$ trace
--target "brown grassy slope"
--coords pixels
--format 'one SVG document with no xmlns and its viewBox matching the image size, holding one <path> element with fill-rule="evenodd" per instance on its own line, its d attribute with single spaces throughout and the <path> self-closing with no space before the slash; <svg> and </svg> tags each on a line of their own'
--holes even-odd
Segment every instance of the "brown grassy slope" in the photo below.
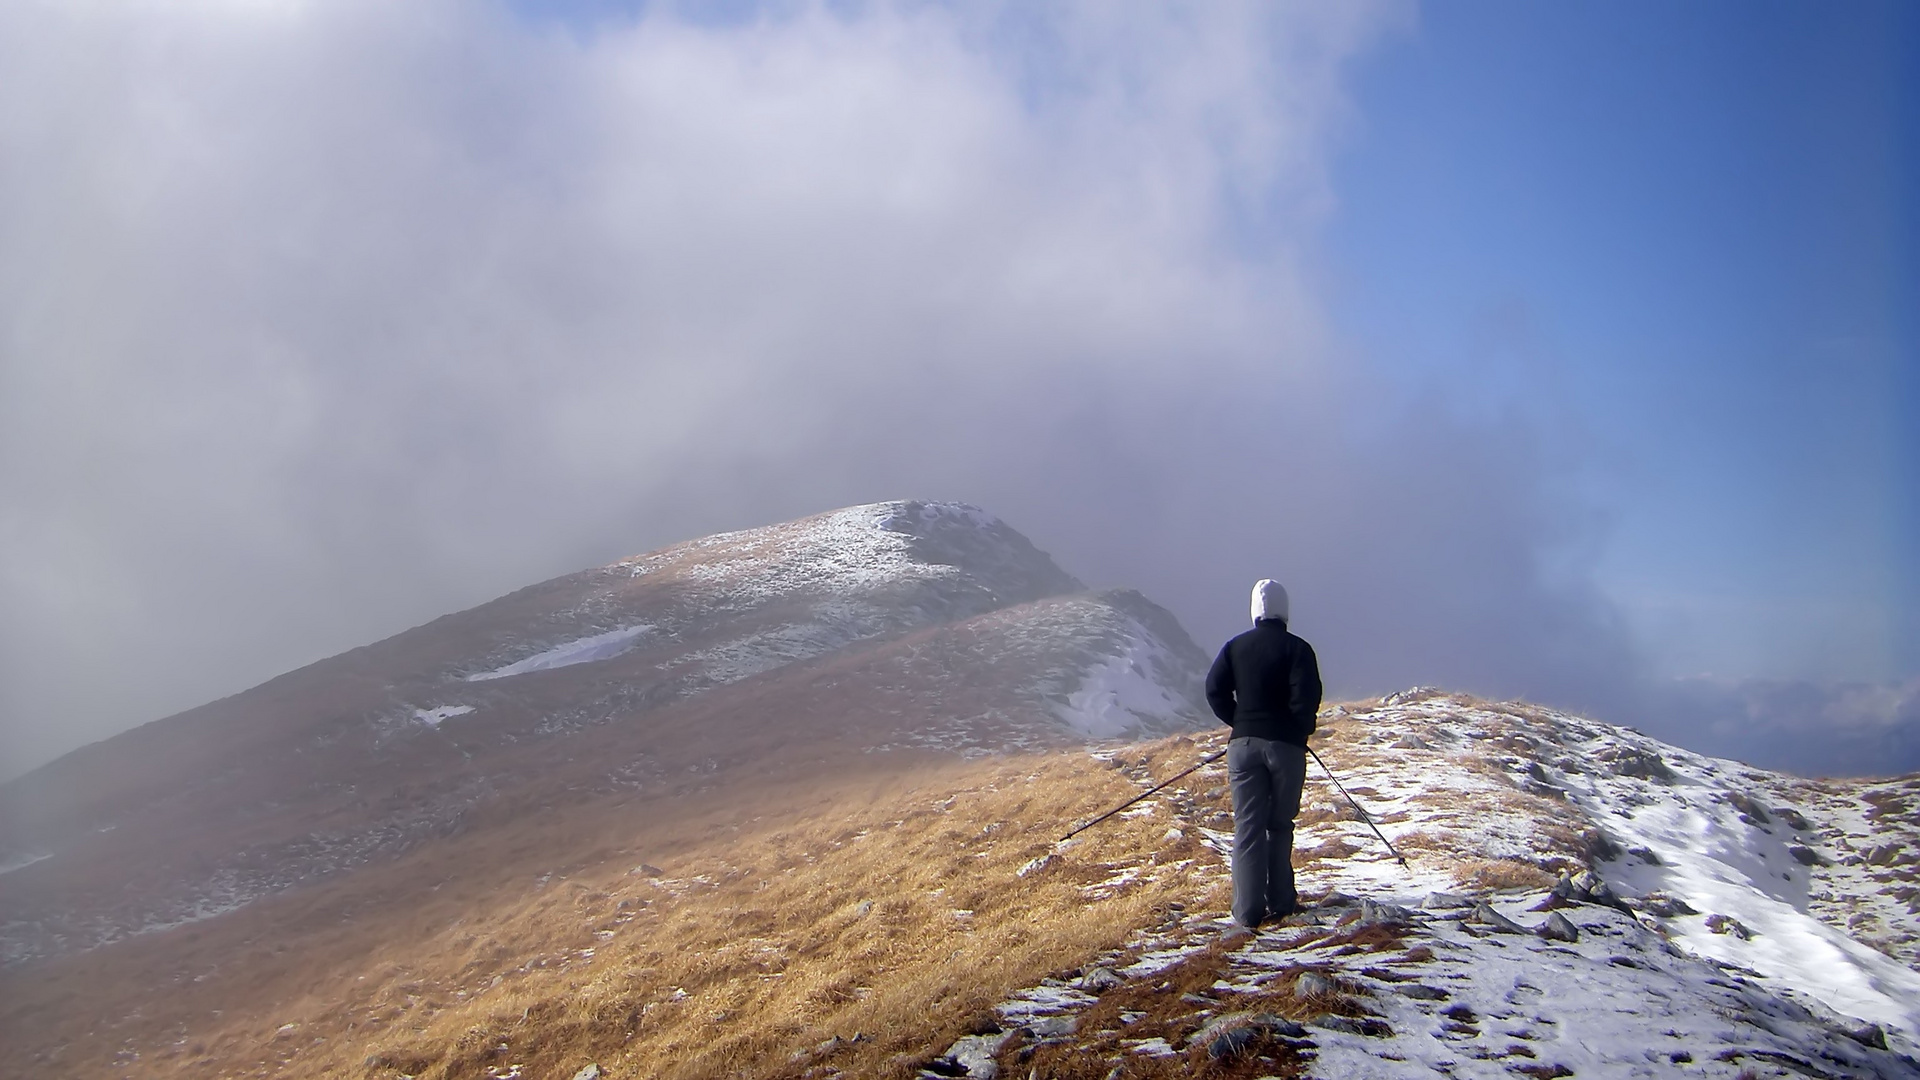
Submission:
<svg viewBox="0 0 1920 1080">
<path fill-rule="evenodd" d="M 907 1075 L 910 1061 L 943 1047 L 1004 993 L 1115 944 L 1170 899 L 1194 900 L 1183 861 L 1196 855 L 1192 839 L 1162 842 L 1163 821 L 1115 819 L 1095 839 L 1025 879 L 1016 873 L 1071 824 L 1138 789 L 1079 751 L 970 761 L 889 754 L 852 757 L 825 780 L 801 772 L 674 798 L 601 802 L 466 835 L 399 862 L 212 920 L 13 975 L 0 982 L 0 1031 L 14 1061 L 57 1066 L 62 1076 L 417 1076 L 562 1075 L 591 1059 L 620 1076 L 780 1075 L 795 1052 L 834 1036 L 867 1035 L 840 1051 L 835 1063 L 860 1075 Z M 1162 775 L 1192 759 L 1193 745 L 1174 738 L 1147 754 Z M 1147 870 L 1138 882 L 1088 893 L 1121 868 L 1106 853 Z M 633 873 L 643 859 L 663 871 Z"/>
<path fill-rule="evenodd" d="M 565 679 L 575 670 L 622 665 L 624 658 L 499 681 L 546 680 L 513 703 L 499 702 L 431 729 L 414 722 L 384 743 L 289 743 L 274 757 L 238 770 L 246 788 L 272 792 L 265 802 L 232 802 L 230 788 L 190 786 L 59 848 L 57 857 L 0 878 L 0 947 L 23 941 L 22 954 L 42 957 L 93 945 L 117 928 L 172 922 L 206 901 L 308 886 L 325 875 L 362 870 L 461 830 L 484 829 L 546 807 L 559 808 L 637 787 L 646 793 L 728 783 L 733 765 L 758 756 L 824 764 L 871 746 L 1033 748 L 1074 738 L 1049 709 L 1104 647 L 1115 623 L 1131 617 L 1129 594 L 1103 593 L 1046 599 L 800 661 L 671 703 L 628 703 L 587 727 L 528 737 L 533 727 L 573 715 Z M 580 693 L 605 686 L 611 675 L 593 674 Z"/>
</svg>

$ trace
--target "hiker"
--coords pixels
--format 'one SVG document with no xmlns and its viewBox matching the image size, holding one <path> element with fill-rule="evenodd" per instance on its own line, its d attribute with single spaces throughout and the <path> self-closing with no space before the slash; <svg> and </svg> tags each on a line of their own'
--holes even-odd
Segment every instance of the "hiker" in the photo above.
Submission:
<svg viewBox="0 0 1920 1080">
<path fill-rule="evenodd" d="M 1322 689 L 1315 653 L 1306 641 L 1288 631 L 1288 596 L 1285 589 L 1273 579 L 1263 579 L 1253 586 L 1251 601 L 1253 628 L 1226 642 L 1210 669 L 1204 686 L 1209 705 L 1218 718 L 1232 727 L 1226 759 L 1235 817 L 1232 914 L 1235 921 L 1248 929 L 1293 913 L 1297 899 L 1291 860 L 1294 819 L 1299 809 L 1306 772 L 1307 740 L 1315 730 Z"/>
</svg>

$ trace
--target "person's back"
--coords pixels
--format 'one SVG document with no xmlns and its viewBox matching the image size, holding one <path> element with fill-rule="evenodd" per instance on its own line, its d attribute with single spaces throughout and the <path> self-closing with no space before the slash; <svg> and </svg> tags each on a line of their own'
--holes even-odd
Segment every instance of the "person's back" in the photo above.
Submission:
<svg viewBox="0 0 1920 1080">
<path fill-rule="evenodd" d="M 1284 618 L 1265 617 L 1226 644 L 1209 677 L 1206 690 L 1209 703 L 1216 715 L 1233 728 L 1234 737 L 1249 736 L 1288 742 L 1304 747 L 1317 726 L 1317 714 L 1322 691 L 1315 654 L 1308 643 L 1288 630 Z"/>
<path fill-rule="evenodd" d="M 1292 830 L 1305 780 L 1307 740 L 1315 732 L 1322 689 L 1316 655 L 1308 643 L 1287 630 L 1288 598 L 1284 588 L 1269 578 L 1255 584 L 1252 597 L 1253 628 L 1233 638 L 1221 650 L 1206 678 L 1206 696 L 1217 717 L 1232 727 L 1227 757 L 1236 822 L 1233 867 L 1235 921 L 1250 927 L 1291 913 L 1297 901 L 1291 864 Z"/>
</svg>

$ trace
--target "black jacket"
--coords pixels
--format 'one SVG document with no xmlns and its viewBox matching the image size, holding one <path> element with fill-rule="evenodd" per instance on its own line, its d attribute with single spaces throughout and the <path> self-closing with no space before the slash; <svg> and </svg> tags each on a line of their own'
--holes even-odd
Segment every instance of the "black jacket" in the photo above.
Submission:
<svg viewBox="0 0 1920 1080">
<path fill-rule="evenodd" d="M 1204 692 L 1216 717 L 1231 725 L 1233 737 L 1251 736 L 1304 745 L 1315 730 L 1322 689 L 1316 657 L 1309 643 L 1287 631 L 1284 620 L 1260 619 L 1252 629 L 1233 638 L 1221 650 L 1207 676 Z"/>
</svg>

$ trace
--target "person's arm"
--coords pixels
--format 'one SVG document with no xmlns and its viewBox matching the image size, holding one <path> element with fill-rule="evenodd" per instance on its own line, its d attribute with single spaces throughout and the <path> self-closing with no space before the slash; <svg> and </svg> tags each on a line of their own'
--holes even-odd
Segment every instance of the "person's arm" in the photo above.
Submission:
<svg viewBox="0 0 1920 1080">
<path fill-rule="evenodd" d="M 1235 704 L 1235 680 L 1228 649 L 1224 645 L 1211 667 L 1205 681 L 1205 695 L 1211 709 L 1219 720 L 1230 725 L 1234 716 Z"/>
<path fill-rule="evenodd" d="M 1290 693 L 1289 710 L 1293 719 L 1304 726 L 1305 734 L 1310 735 L 1317 729 L 1317 715 L 1323 691 L 1316 656 L 1311 646 L 1302 639 L 1298 639 L 1298 645 L 1290 674 Z"/>
</svg>

